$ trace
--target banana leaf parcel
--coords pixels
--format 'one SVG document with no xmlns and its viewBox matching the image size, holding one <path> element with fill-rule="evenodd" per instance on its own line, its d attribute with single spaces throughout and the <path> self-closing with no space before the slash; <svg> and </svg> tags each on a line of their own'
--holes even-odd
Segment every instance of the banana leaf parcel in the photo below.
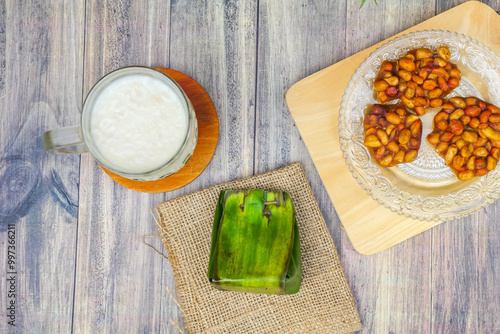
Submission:
<svg viewBox="0 0 500 334">
<path fill-rule="evenodd" d="M 265 294 L 293 294 L 298 292 L 302 281 L 302 272 L 299 234 L 295 211 L 292 201 L 288 193 L 283 191 L 247 190 L 248 191 L 222 190 L 219 197 L 214 218 L 210 259 L 208 270 L 208 277 L 212 285 L 217 289 L 224 290 Z"/>
</svg>

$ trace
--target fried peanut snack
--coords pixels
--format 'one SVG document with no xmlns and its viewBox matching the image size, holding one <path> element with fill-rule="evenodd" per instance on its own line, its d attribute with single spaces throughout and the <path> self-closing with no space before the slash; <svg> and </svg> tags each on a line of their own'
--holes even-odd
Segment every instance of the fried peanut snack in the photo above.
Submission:
<svg viewBox="0 0 500 334">
<path fill-rule="evenodd" d="M 421 142 L 422 130 L 422 123 L 419 117 L 407 111 L 403 105 L 401 103 L 394 105 L 383 105 L 377 104 L 373 105 L 364 120 L 365 134 L 365 139 L 364 144 L 372 150 L 375 159 L 382 167 L 391 167 L 401 163 L 406 163 L 414 161 L 416 159 Z"/>
<path fill-rule="evenodd" d="M 460 84 L 461 76 L 461 71 L 457 69 L 456 65 L 450 62 L 450 52 L 447 46 L 441 46 L 435 51 L 425 48 L 421 48 L 409 51 L 406 56 L 395 61 L 384 61 L 381 66 L 379 73 L 374 83 L 378 100 L 383 103 L 399 98 L 407 107 L 415 112 L 419 115 L 423 115 L 432 108 L 440 107 L 444 102 L 444 97 Z"/>
<path fill-rule="evenodd" d="M 445 159 L 446 163 L 453 171 L 460 180 L 469 180 L 476 176 L 482 176 L 495 168 L 499 159 L 500 137 L 500 108 L 485 102 L 475 97 L 454 97 L 444 104 L 442 110 L 434 117 L 434 131 L 427 136 L 428 143 Z"/>
</svg>

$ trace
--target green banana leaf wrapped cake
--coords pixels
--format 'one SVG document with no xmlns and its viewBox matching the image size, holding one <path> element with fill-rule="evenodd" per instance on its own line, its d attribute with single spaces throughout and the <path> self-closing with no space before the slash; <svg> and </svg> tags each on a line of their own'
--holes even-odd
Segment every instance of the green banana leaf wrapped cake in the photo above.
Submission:
<svg viewBox="0 0 500 334">
<path fill-rule="evenodd" d="M 265 294 L 293 294 L 299 291 L 302 279 L 302 272 L 299 234 L 295 211 L 292 201 L 288 193 L 283 191 L 248 190 L 244 191 L 230 190 L 225 190 L 220 193 L 214 218 L 210 259 L 208 270 L 208 277 L 212 285 L 217 289 L 224 290 Z"/>
</svg>

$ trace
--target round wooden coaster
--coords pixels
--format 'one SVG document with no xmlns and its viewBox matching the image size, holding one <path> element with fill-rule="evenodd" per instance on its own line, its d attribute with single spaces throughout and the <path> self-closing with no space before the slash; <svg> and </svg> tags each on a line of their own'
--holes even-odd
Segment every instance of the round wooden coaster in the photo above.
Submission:
<svg viewBox="0 0 500 334">
<path fill-rule="evenodd" d="M 188 184 L 198 177 L 208 165 L 215 152 L 218 141 L 219 131 L 219 125 L 217 113 L 214 105 L 209 95 L 200 84 L 186 74 L 171 69 L 161 68 L 155 68 L 168 75 L 180 85 L 190 100 L 194 108 L 198 124 L 198 140 L 192 156 L 185 166 L 174 174 L 165 178 L 154 181 L 137 181 L 128 179 L 118 175 L 102 167 L 105 172 L 116 182 L 125 187 L 137 191 L 151 193 L 158 193 L 171 191 L 182 187 Z"/>
</svg>

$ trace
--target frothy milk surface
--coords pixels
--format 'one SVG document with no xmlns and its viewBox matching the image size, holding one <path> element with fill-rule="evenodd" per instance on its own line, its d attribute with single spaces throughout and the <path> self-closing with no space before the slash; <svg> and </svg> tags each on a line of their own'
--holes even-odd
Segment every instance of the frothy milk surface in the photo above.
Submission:
<svg viewBox="0 0 500 334">
<path fill-rule="evenodd" d="M 90 122 L 92 136 L 98 149 L 109 163 L 120 171 L 131 173 L 138 173 L 151 171 L 160 167 L 173 158 L 183 144 L 188 128 L 187 112 L 183 108 L 180 99 L 170 87 L 159 79 L 147 75 L 135 74 L 118 78 L 102 90 L 94 103 Z"/>
</svg>

